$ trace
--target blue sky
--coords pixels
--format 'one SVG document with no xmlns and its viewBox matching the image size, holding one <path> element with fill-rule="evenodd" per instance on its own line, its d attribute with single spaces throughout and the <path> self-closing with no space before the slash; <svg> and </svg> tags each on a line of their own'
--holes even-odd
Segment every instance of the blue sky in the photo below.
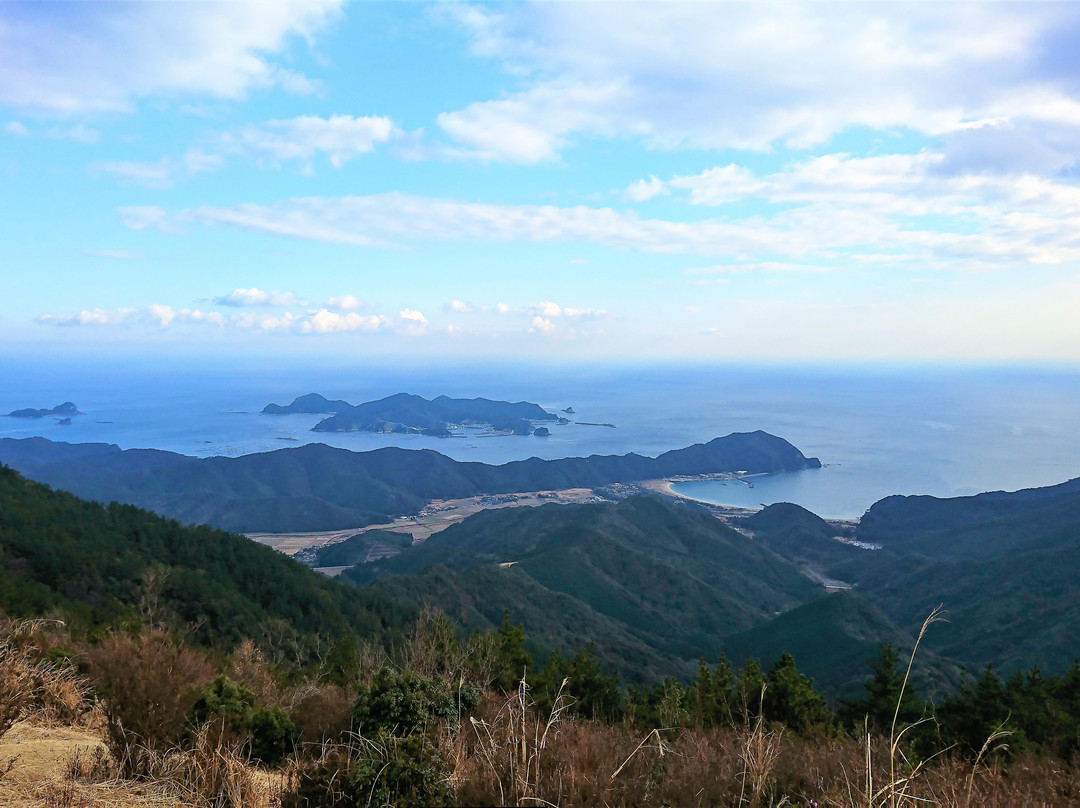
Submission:
<svg viewBox="0 0 1080 808">
<path fill-rule="evenodd" d="M 1080 4 L 849 3 L 305 3 L 0 3 L 0 234 L 3 238 L 0 336 L 7 352 L 169 355 L 434 357 L 631 358 L 734 361 L 1075 362 L 1080 358 L 1080 56 Z"/>
</svg>

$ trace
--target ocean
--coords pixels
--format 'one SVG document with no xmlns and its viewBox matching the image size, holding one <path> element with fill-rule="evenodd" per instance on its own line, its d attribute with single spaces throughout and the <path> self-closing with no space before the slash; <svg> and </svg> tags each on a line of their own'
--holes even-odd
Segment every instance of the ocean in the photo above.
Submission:
<svg viewBox="0 0 1080 808">
<path fill-rule="evenodd" d="M 1007 368 L 840 368 L 660 365 L 411 364 L 394 366 L 360 363 L 318 367 L 176 363 L 168 367 L 148 363 L 38 362 L 7 358 L 0 398 L 0 414 L 23 407 L 46 408 L 71 400 L 84 412 L 65 427 L 52 418 L 29 420 L 0 417 L 0 437 L 40 436 L 71 442 L 106 442 L 125 448 L 157 448 L 196 456 L 231 455 L 278 450 L 316 441 L 358 452 L 388 446 L 433 449 L 454 458 L 497 464 L 533 456 L 548 458 L 634 452 L 650 456 L 731 433 L 761 429 L 786 439 L 824 464 L 822 469 L 755 478 L 753 488 L 739 482 L 688 482 L 675 485 L 678 492 L 710 502 L 755 507 L 782 501 L 795 502 L 827 518 L 856 518 L 878 499 L 891 494 L 927 494 L 946 497 L 1055 484 L 1080 475 L 1080 372 Z M 426 438 L 418 436 L 310 432 L 320 415 L 261 416 L 267 402 L 284 404 L 309 391 L 357 403 L 400 392 L 534 402 L 553 412 L 573 407 L 572 419 L 616 426 L 551 426 L 552 437 L 504 437 Z"/>
</svg>

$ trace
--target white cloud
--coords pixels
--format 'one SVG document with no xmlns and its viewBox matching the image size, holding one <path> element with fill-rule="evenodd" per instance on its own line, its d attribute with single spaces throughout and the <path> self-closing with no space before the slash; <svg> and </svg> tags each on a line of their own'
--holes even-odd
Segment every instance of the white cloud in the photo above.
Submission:
<svg viewBox="0 0 1080 808">
<path fill-rule="evenodd" d="M 341 311 L 348 311 L 355 310 L 367 305 L 354 295 L 348 294 L 349 295 L 338 296 L 329 298 L 325 304 L 325 308 Z"/>
<path fill-rule="evenodd" d="M 548 301 L 533 304 L 529 307 L 529 311 L 538 318 L 558 318 L 563 317 L 576 320 L 587 319 L 598 319 L 606 316 L 606 311 L 599 309 L 582 309 L 561 306 L 553 302 Z"/>
<path fill-rule="evenodd" d="M 8 134 L 21 137 L 29 135 L 29 131 L 25 125 L 18 121 L 13 120 L 4 125 L 3 131 Z"/>
<path fill-rule="evenodd" d="M 556 329 L 555 325 L 550 320 L 541 316 L 537 316 L 533 318 L 531 326 L 527 331 L 530 333 L 552 334 Z"/>
<path fill-rule="evenodd" d="M 460 326 L 450 325 L 445 328 L 446 334 L 452 337 L 459 337 L 463 335 L 463 330 Z"/>
<path fill-rule="evenodd" d="M 474 311 L 474 308 L 467 302 L 455 299 L 450 301 L 448 305 L 448 310 L 458 313 L 470 313 Z"/>
<path fill-rule="evenodd" d="M 308 301 L 303 300 L 294 293 L 289 291 L 265 291 L 253 288 L 237 288 L 225 296 L 218 298 L 215 302 L 220 305 L 237 307 L 256 306 L 274 306 L 278 307 L 301 306 L 309 305 Z"/>
<path fill-rule="evenodd" d="M 569 319 L 584 319 L 588 320 L 604 318 L 608 313 L 602 309 L 585 309 L 569 308 L 563 307 L 562 314 Z"/>
<path fill-rule="evenodd" d="M 496 312 L 500 314 L 505 314 L 510 313 L 511 309 L 506 303 L 498 302 L 495 307 Z"/>
<path fill-rule="evenodd" d="M 1029 135 L 1044 142 L 1048 125 L 1066 127 L 1075 146 L 1080 129 L 1076 114 L 1079 83 L 1070 65 L 1080 11 L 1074 4 L 875 4 L 595 3 L 587 4 L 537 3 L 459 7 L 449 13 L 471 36 L 476 54 L 501 59 L 521 88 L 497 100 L 477 102 L 438 118 L 444 131 L 467 149 L 488 159 L 527 163 L 557 159 L 559 150 L 578 137 L 638 138 L 653 147 L 768 150 L 779 145 L 801 148 L 820 143 L 851 127 L 945 134 L 981 121 L 1030 122 Z M 656 189 L 637 185 L 629 193 L 646 193 Z"/>
<path fill-rule="evenodd" d="M 530 308 L 536 315 L 546 317 L 559 317 L 562 313 L 562 309 L 558 304 L 551 302 L 541 302 L 532 305 Z"/>
<path fill-rule="evenodd" d="M 474 103 L 462 111 L 439 114 L 437 124 L 452 138 L 466 147 L 455 156 L 499 162 L 532 164 L 553 161 L 566 141 L 566 135 L 579 130 L 607 132 L 610 128 L 595 110 L 611 105 L 621 90 L 616 86 L 584 86 L 569 83 L 539 87 L 510 100 Z"/>
<path fill-rule="evenodd" d="M 419 336 L 425 332 L 428 322 L 426 318 L 421 312 L 407 308 L 400 312 L 399 316 L 402 322 L 402 326 L 401 331 L 406 334 L 414 336 Z"/>
<path fill-rule="evenodd" d="M 372 332 L 389 326 L 390 322 L 385 316 L 379 315 L 363 316 L 352 312 L 345 314 L 331 312 L 325 309 L 321 309 L 313 314 L 302 324 L 301 329 L 304 333 L 317 333 L 322 334 L 329 333 L 359 331 Z"/>
<path fill-rule="evenodd" d="M 222 136 L 223 145 L 230 150 L 264 156 L 276 161 L 309 161 L 317 154 L 324 153 L 335 168 L 341 168 L 349 159 L 372 152 L 376 144 L 388 142 L 395 131 L 393 123 L 389 118 L 376 116 L 358 117 L 347 115 L 334 115 L 328 118 L 302 116 L 286 120 L 272 120 L 261 126 L 249 126 L 238 133 Z"/>
<path fill-rule="evenodd" d="M 226 325 L 226 320 L 220 313 L 210 312 L 203 312 L 197 309 L 179 308 L 161 304 L 152 304 L 144 308 L 133 307 L 109 309 L 98 308 L 86 309 L 74 315 L 62 315 L 46 314 L 37 318 L 38 323 L 65 326 L 100 326 L 115 325 L 126 322 L 152 322 L 165 329 L 175 323 L 204 323 L 221 327 Z"/>
<path fill-rule="evenodd" d="M 638 180 L 627 187 L 623 194 L 624 199 L 634 202 L 641 202 L 646 201 L 659 195 L 670 193 L 664 183 L 655 176 L 650 176 L 649 180 Z"/>
<path fill-rule="evenodd" d="M 109 309 L 96 308 L 92 309 L 85 309 L 74 315 L 59 315 L 47 314 L 37 317 L 37 323 L 61 326 L 96 326 L 115 325 L 123 322 L 137 313 L 139 309 L 131 308 L 123 308 Z"/>
<path fill-rule="evenodd" d="M 297 323 L 301 320 L 301 317 L 291 312 L 285 312 L 279 316 L 265 316 L 258 318 L 257 323 L 258 327 L 264 331 L 288 331 Z"/>
<path fill-rule="evenodd" d="M 292 92 L 309 92 L 315 87 L 310 80 L 271 62 L 273 56 L 285 50 L 291 38 L 298 35 L 309 39 L 335 15 L 339 0 L 284 0 L 272 3 L 151 3 L 129 4 L 88 3 L 67 5 L 60 14 L 48 4 L 0 4 L 0 103 L 40 114 L 65 115 L 109 111 L 130 111 L 139 98 L 201 94 L 228 99 L 242 99 L 250 90 L 278 86 Z"/>
</svg>

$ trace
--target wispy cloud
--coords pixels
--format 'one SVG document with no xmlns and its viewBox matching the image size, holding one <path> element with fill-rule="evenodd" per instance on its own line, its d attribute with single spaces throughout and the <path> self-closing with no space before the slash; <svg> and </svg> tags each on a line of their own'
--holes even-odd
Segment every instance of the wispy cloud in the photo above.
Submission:
<svg viewBox="0 0 1080 808">
<path fill-rule="evenodd" d="M 282 307 L 307 306 L 309 302 L 298 297 L 293 291 L 265 291 L 253 288 L 237 288 L 228 294 L 215 300 L 220 305 L 233 307 L 266 306 Z"/>
<path fill-rule="evenodd" d="M 124 322 L 140 311 L 135 308 L 118 308 L 112 309 L 94 308 L 92 309 L 85 309 L 74 315 L 43 314 L 37 318 L 37 322 L 41 324 L 61 326 L 99 326 L 114 325 Z"/>
<path fill-rule="evenodd" d="M 350 294 L 328 298 L 325 304 L 325 308 L 340 311 L 350 311 L 362 308 L 368 308 L 371 304 L 361 300 L 357 297 Z"/>
<path fill-rule="evenodd" d="M 339 0 L 283 0 L 274 3 L 170 4 L 76 4 L 66 7 L 63 14 L 52 13 L 45 4 L 5 4 L 0 10 L 0 103 L 39 114 L 69 115 L 93 112 L 129 112 L 140 98 L 202 95 L 239 100 L 252 89 L 276 86 L 291 92 L 312 92 L 314 82 L 274 62 L 273 57 L 285 50 L 293 36 L 311 37 L 336 14 Z"/>
<path fill-rule="evenodd" d="M 790 203 L 768 216 L 718 216 L 690 221 L 642 218 L 634 213 L 607 208 L 485 204 L 394 193 L 357 197 L 306 197 L 268 206 L 247 203 L 233 208 L 204 207 L 167 214 L 155 208 L 122 209 L 122 219 L 132 227 L 179 228 L 180 224 L 229 225 L 259 232 L 354 246 L 392 245 L 396 241 L 556 242 L 572 240 L 650 253 L 724 256 L 729 264 L 768 261 L 818 263 L 838 256 L 899 254 L 909 261 L 968 270 L 1080 259 L 1080 190 L 1069 184 L 1027 175 L 951 177 L 933 172 L 933 155 L 857 159 L 833 155 L 811 160 L 784 174 L 762 178 L 742 169 L 718 183 L 713 173 L 669 180 L 669 186 L 688 192 L 690 201 L 705 206 L 753 196 Z M 939 218 L 931 223 L 924 218 L 930 213 Z"/>
<path fill-rule="evenodd" d="M 298 161 L 309 163 L 316 155 L 324 154 L 334 168 L 340 168 L 350 159 L 372 152 L 377 144 L 388 142 L 396 130 L 391 119 L 379 116 L 355 117 L 348 115 L 334 115 L 328 118 L 313 116 L 301 116 L 285 120 L 272 120 L 260 126 L 249 126 L 235 133 L 222 135 L 222 146 L 229 151 L 269 158 L 274 161 Z"/>
<path fill-rule="evenodd" d="M 526 87 L 496 100 L 476 102 L 438 118 L 443 131 L 462 147 L 485 159 L 524 163 L 558 159 L 559 150 L 583 137 L 610 137 L 638 139 L 653 147 L 767 150 L 780 146 L 806 148 L 853 127 L 908 130 L 937 136 L 987 121 L 1010 121 L 1044 144 L 1051 144 L 1063 126 L 1075 137 L 1080 126 L 1074 81 L 1062 79 L 1060 65 L 1069 63 L 1073 38 L 1061 34 L 1080 28 L 1080 9 L 1071 4 L 877 4 L 858 6 L 806 3 L 764 7 L 748 4 L 538 3 L 496 7 L 460 6 L 448 13 L 470 36 L 478 56 L 500 59 Z M 648 195 L 655 187 L 635 185 L 627 195 Z"/>
<path fill-rule="evenodd" d="M 87 255 L 104 258 L 120 260 L 141 260 L 147 258 L 146 254 L 140 251 L 117 249 L 86 249 L 81 252 Z"/>
<path fill-rule="evenodd" d="M 224 159 L 219 155 L 211 154 L 195 147 L 187 151 L 181 159 L 166 158 L 150 163 L 117 160 L 93 162 L 90 166 L 91 173 L 96 175 L 107 174 L 118 178 L 122 183 L 154 189 L 165 189 L 173 187 L 177 182 L 203 172 L 216 171 L 224 165 Z"/>
</svg>

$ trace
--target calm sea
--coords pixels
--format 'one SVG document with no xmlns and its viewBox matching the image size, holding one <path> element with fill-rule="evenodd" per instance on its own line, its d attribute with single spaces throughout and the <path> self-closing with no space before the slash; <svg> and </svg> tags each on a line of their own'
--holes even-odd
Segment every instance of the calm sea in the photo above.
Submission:
<svg viewBox="0 0 1080 808">
<path fill-rule="evenodd" d="M 877 499 L 894 493 L 951 496 L 1054 484 L 1080 475 L 1080 373 L 1005 369 L 835 370 L 769 367 L 454 365 L 302 367 L 117 365 L 55 362 L 49 366 L 7 358 L 0 398 L 0 413 L 23 407 L 47 408 L 70 399 L 84 412 L 66 427 L 51 419 L 30 421 L 0 417 L 0 437 L 40 436 L 71 442 L 109 442 L 124 448 L 158 448 L 197 456 L 232 455 L 281 449 L 316 441 L 359 451 L 390 445 L 433 449 L 457 459 L 499 463 L 535 456 L 546 458 L 632 452 L 651 455 L 734 432 L 762 429 L 785 438 L 825 465 L 819 470 L 757 478 L 753 488 L 737 483 L 704 482 L 678 484 L 678 491 L 715 503 L 754 506 L 790 500 L 827 517 L 857 517 Z M 472 437 L 444 439 L 352 433 L 322 434 L 309 431 L 320 416 L 261 416 L 259 411 L 269 402 L 284 404 L 309 391 L 358 403 L 399 392 L 537 402 L 550 411 L 573 407 L 575 420 L 615 424 L 616 429 L 576 424 L 552 428 L 552 437 Z"/>
</svg>

